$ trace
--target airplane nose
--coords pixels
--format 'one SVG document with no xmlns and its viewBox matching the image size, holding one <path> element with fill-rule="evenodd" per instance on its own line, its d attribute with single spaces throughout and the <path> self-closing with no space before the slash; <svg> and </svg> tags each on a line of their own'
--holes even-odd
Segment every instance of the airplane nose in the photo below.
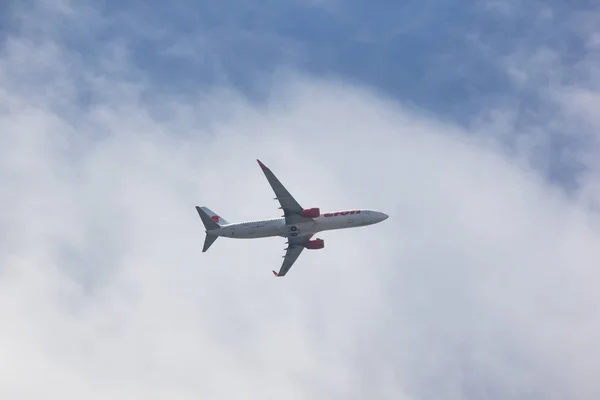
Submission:
<svg viewBox="0 0 600 400">
<path fill-rule="evenodd" d="M 378 215 L 379 213 L 379 222 L 383 221 L 387 219 L 388 219 L 389 216 L 387 214 L 379 212 Z"/>
</svg>

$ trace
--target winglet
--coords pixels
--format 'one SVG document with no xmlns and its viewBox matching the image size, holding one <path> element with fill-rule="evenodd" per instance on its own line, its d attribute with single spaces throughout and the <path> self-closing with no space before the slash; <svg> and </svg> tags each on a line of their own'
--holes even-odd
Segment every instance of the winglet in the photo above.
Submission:
<svg viewBox="0 0 600 400">
<path fill-rule="evenodd" d="M 274 270 L 272 271 L 275 277 L 279 277 L 279 274 L 275 271 Z"/>
<path fill-rule="evenodd" d="M 262 168 L 260 169 L 266 170 L 267 168 L 261 161 L 257 159 L 257 161 L 259 165 Z"/>
</svg>

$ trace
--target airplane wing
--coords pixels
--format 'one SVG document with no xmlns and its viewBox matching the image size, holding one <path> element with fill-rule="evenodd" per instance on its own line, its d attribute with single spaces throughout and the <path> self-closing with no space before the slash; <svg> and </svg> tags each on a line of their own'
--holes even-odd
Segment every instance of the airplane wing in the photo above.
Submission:
<svg viewBox="0 0 600 400">
<path fill-rule="evenodd" d="M 273 271 L 273 274 L 277 277 L 281 277 L 285 276 L 305 248 L 304 246 L 313 235 L 314 234 L 305 235 L 293 237 L 292 236 L 288 237 L 288 244 L 282 265 L 280 268 L 279 272 Z"/>
<path fill-rule="evenodd" d="M 303 209 L 300 205 L 276 177 L 271 170 L 264 165 L 260 160 L 257 160 L 276 196 L 275 200 L 278 200 L 284 213 L 285 220 L 287 225 L 303 222 L 312 221 L 312 219 L 300 215 Z"/>
</svg>

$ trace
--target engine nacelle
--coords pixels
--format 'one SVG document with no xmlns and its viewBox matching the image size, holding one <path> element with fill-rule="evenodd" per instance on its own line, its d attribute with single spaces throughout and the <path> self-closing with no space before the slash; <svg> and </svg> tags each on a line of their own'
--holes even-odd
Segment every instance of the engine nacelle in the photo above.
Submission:
<svg viewBox="0 0 600 400">
<path fill-rule="evenodd" d="M 324 248 L 324 240 L 319 238 L 318 238 L 314 240 L 309 240 L 307 244 L 305 246 L 306 249 L 320 249 Z"/>
<path fill-rule="evenodd" d="M 304 209 L 301 214 L 303 217 L 314 218 L 318 218 L 320 215 L 320 208 L 312 208 L 308 209 Z"/>
</svg>

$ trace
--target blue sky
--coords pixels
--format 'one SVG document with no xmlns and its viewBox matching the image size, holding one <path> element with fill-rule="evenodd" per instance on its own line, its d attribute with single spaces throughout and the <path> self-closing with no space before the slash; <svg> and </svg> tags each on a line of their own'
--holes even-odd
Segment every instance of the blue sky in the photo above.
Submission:
<svg viewBox="0 0 600 400">
<path fill-rule="evenodd" d="M 572 10 L 557 4 L 529 2 L 513 5 L 516 9 L 504 11 L 480 1 L 418 1 L 370 3 L 353 1 L 331 2 L 330 6 L 306 5 L 302 2 L 263 2 L 259 6 L 239 1 L 211 2 L 181 1 L 148 6 L 146 2 L 108 2 L 102 3 L 101 13 L 111 21 L 77 46 L 77 38 L 71 38 L 80 52 L 93 52 L 94 42 L 118 38 L 128 43 L 137 66 L 156 80 L 178 88 L 228 81 L 251 94 L 260 93 L 260 86 L 255 83 L 257 77 L 270 75 L 278 68 L 286 66 L 316 74 L 338 76 L 372 86 L 385 93 L 441 114 L 462 120 L 502 101 L 540 101 L 536 93 L 520 90 L 506 72 L 502 58 L 515 52 L 543 46 L 560 52 L 564 64 L 582 57 L 582 39 L 562 27 Z M 168 51 L 175 45 L 184 46 L 179 54 Z M 547 12 L 552 12 L 552 18 L 543 18 Z"/>
<path fill-rule="evenodd" d="M 167 3 L 105 1 L 98 3 L 69 3 L 85 16 L 79 21 L 64 15 L 62 24 L 52 24 L 51 29 L 69 53 L 76 54 L 92 69 L 110 43 L 121 43 L 137 72 L 130 79 L 145 77 L 159 93 L 195 94 L 215 85 L 231 85 L 257 101 L 268 97 L 274 73 L 283 68 L 321 77 L 330 77 L 370 87 L 403 103 L 427 110 L 438 117 L 467 126 L 499 109 L 512 113 L 509 131 L 543 127 L 549 142 L 547 150 L 551 158 L 540 169 L 567 188 L 575 187 L 576 174 L 583 168 L 578 161 L 565 157 L 563 153 L 589 144 L 587 135 L 573 134 L 571 125 L 559 126 L 544 124 L 545 113 L 552 113 L 555 102 L 547 93 L 555 85 L 586 84 L 588 79 L 584 61 L 589 54 L 587 34 L 576 29 L 589 4 L 585 2 L 499 0 L 495 1 L 414 1 L 369 3 L 361 1 L 272 1 L 259 4 L 235 1 L 199 2 L 181 0 Z M 44 35 L 47 23 L 37 18 L 24 28 L 19 19 L 12 19 L 3 13 L 9 32 L 37 31 Z M 9 2 L 8 8 L 25 11 L 31 2 Z M 41 3 L 40 18 L 58 2 Z M 514 145 L 514 132 L 507 132 L 508 145 Z M 81 101 L 90 100 L 83 89 Z M 527 76 L 515 76 L 515 69 Z"/>
<path fill-rule="evenodd" d="M 503 58 L 513 54 L 543 47 L 558 53 L 560 65 L 571 66 L 584 56 L 583 41 L 587 38 L 576 35 L 567 24 L 577 9 L 572 2 L 524 2 L 508 1 L 417 1 L 368 3 L 357 1 L 300 2 L 296 1 L 262 2 L 258 5 L 235 1 L 211 2 L 180 1 L 163 3 L 105 1 L 93 6 L 103 19 L 89 26 L 68 20 L 73 25 L 53 26 L 62 35 L 63 45 L 86 56 L 92 56 L 106 41 L 117 40 L 126 42 L 137 67 L 157 81 L 178 89 L 229 81 L 251 94 L 260 93 L 260 85 L 255 84 L 257 76 L 269 76 L 276 69 L 285 66 L 320 75 L 333 75 L 372 86 L 387 94 L 452 118 L 462 120 L 504 101 L 521 101 L 533 106 L 542 101 L 533 90 L 522 90 L 507 73 Z M 18 32 L 18 20 L 7 25 Z M 21 2 L 18 8 L 26 10 L 28 2 Z"/>
<path fill-rule="evenodd" d="M 0 398 L 35 398 L 62 390 L 64 398 L 230 398 L 401 399 L 597 399 L 600 395 L 600 324 L 597 261 L 600 257 L 600 167 L 598 147 L 600 96 L 600 15 L 591 2 L 519 0 L 362 2 L 341 0 L 203 1 L 149 2 L 145 1 L 11 0 L 0 3 L 0 261 L 0 373 Z M 331 209 L 361 207 L 385 211 L 391 218 L 371 229 L 324 233 L 325 250 L 305 253 L 284 280 L 272 280 L 284 246 L 283 240 L 239 241 L 221 239 L 206 253 L 200 253 L 204 233 L 193 206 L 206 205 L 230 221 L 274 217 L 278 208 L 254 158 L 267 163 L 304 206 Z"/>
</svg>

